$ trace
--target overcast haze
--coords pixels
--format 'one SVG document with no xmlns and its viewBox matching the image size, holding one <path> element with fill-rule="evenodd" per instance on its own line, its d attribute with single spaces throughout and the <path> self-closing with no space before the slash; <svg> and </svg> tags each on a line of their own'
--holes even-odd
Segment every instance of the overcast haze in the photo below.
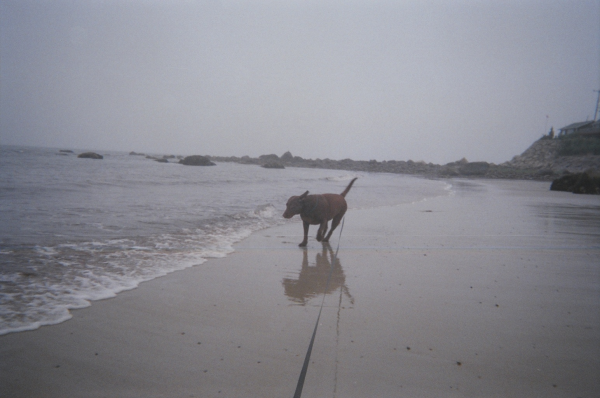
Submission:
<svg viewBox="0 0 600 398">
<path fill-rule="evenodd" d="M 202 154 L 232 156 L 291 153 L 306 158 L 408 160 L 445 163 L 463 158 L 501 163 L 520 153 L 550 129 L 593 118 L 600 81 L 600 1 L 155 1 L 0 1 L 0 144 L 43 146 L 70 149 L 138 151 L 161 154 Z"/>
</svg>

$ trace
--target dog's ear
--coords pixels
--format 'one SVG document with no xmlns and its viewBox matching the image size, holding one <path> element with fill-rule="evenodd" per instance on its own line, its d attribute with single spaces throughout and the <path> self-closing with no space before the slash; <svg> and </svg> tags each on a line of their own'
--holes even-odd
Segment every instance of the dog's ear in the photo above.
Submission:
<svg viewBox="0 0 600 398">
<path fill-rule="evenodd" d="M 300 200 L 302 200 L 308 195 L 309 191 L 307 191 L 300 196 L 299 197 Z"/>
</svg>

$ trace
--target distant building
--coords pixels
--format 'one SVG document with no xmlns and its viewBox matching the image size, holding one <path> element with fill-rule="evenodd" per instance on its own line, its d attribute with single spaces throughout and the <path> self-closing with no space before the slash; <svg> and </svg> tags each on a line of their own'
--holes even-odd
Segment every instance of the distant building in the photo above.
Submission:
<svg viewBox="0 0 600 398">
<path fill-rule="evenodd" d="M 569 135 L 572 134 L 588 136 L 600 136 L 600 119 L 595 121 L 590 121 L 574 123 L 561 128 L 559 132 L 559 136 Z"/>
</svg>

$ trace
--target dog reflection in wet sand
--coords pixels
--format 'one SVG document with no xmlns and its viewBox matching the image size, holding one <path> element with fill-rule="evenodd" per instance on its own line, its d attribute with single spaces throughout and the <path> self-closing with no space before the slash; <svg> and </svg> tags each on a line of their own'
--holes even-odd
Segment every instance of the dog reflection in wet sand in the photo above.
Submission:
<svg viewBox="0 0 600 398">
<path fill-rule="evenodd" d="M 349 299 L 351 304 L 354 304 L 354 300 L 345 284 L 345 276 L 340 261 L 336 257 L 330 282 L 326 292 L 325 289 L 332 262 L 334 258 L 334 253 L 329 243 L 325 243 L 321 253 L 316 253 L 316 266 L 309 266 L 308 255 L 308 249 L 303 250 L 303 258 L 301 270 L 297 279 L 284 278 L 282 282 L 284 286 L 285 295 L 291 300 L 301 305 L 305 305 L 311 298 L 318 296 L 324 293 L 330 294 L 340 288 Z"/>
<path fill-rule="evenodd" d="M 299 214 L 303 222 L 304 234 L 304 240 L 298 245 L 304 248 L 307 244 L 309 225 L 320 225 L 316 238 L 318 242 L 328 242 L 333 232 L 339 224 L 343 217 L 347 209 L 347 204 L 345 198 L 357 178 L 353 178 L 342 194 L 330 194 L 308 195 L 309 190 L 299 196 L 293 196 L 288 199 L 283 217 L 288 219 L 293 217 L 294 215 Z M 328 220 L 332 220 L 331 227 L 327 236 Z"/>
</svg>

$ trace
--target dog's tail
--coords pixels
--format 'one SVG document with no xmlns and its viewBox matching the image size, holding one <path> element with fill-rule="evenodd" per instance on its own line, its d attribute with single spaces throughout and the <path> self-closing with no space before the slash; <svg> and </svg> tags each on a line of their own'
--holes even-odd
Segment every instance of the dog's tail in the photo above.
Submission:
<svg viewBox="0 0 600 398">
<path fill-rule="evenodd" d="M 341 194 L 342 197 L 345 197 L 346 195 L 350 190 L 353 184 L 357 178 L 357 177 L 353 179 L 352 179 L 348 186 L 346 188 Z"/>
</svg>

